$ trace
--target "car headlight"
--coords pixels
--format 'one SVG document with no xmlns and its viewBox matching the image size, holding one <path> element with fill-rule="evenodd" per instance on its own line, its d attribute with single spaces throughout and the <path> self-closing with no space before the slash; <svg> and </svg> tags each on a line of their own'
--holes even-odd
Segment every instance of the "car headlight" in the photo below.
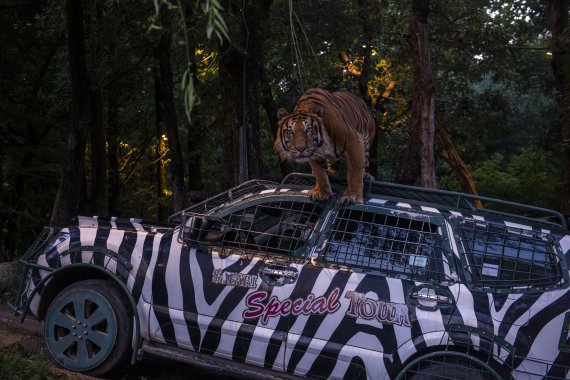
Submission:
<svg viewBox="0 0 570 380">
<path fill-rule="evenodd" d="M 45 253 L 49 252 L 53 250 L 62 242 L 66 240 L 70 237 L 70 233 L 68 232 L 61 232 L 47 245 L 44 251 Z M 51 257 L 54 253 L 51 253 L 49 256 Z M 55 251 L 55 254 L 57 254 L 57 251 Z"/>
</svg>

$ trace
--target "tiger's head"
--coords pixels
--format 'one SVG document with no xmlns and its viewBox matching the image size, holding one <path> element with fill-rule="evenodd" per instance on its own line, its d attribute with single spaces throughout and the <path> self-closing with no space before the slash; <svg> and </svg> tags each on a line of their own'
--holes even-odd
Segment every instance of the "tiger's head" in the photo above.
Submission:
<svg viewBox="0 0 570 380">
<path fill-rule="evenodd" d="M 323 112 L 322 108 L 318 107 L 308 111 L 288 113 L 285 109 L 281 108 L 278 111 L 278 128 L 277 137 L 275 143 L 275 150 L 282 159 L 302 163 L 308 162 L 310 160 L 321 160 L 325 158 L 320 154 L 319 149 L 325 143 L 326 135 L 322 118 Z"/>
</svg>

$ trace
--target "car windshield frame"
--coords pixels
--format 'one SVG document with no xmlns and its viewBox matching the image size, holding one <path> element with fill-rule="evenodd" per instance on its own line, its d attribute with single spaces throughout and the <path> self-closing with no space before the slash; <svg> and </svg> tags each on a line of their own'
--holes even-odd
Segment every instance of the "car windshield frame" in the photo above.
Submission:
<svg viewBox="0 0 570 380">
<path fill-rule="evenodd" d="M 328 203 L 311 201 L 306 194 L 301 192 L 288 192 L 284 193 L 268 190 L 253 197 L 249 196 L 221 206 L 206 215 L 193 212 L 186 212 L 182 214 L 182 222 L 179 233 L 179 241 L 188 244 L 207 245 L 235 251 L 238 250 L 263 256 L 277 255 L 297 260 L 305 260 L 307 248 L 311 245 L 322 216 L 326 212 Z M 195 219 L 200 221 L 199 225 L 193 225 Z M 189 228 L 199 229 L 190 233 Z"/>
</svg>

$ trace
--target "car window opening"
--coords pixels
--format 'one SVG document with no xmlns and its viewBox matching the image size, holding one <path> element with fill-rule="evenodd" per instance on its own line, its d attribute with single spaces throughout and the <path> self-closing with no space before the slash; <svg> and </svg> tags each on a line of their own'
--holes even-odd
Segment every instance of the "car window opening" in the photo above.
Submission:
<svg viewBox="0 0 570 380">
<path fill-rule="evenodd" d="M 491 223 L 477 223 L 473 221 L 466 221 L 459 224 L 458 228 L 468 264 L 473 280 L 473 285 L 477 287 L 500 289 L 508 288 L 513 289 L 526 289 L 537 286 L 545 286 L 560 283 L 563 278 L 560 266 L 560 260 L 554 251 L 554 247 L 547 234 L 541 232 L 504 226 Z"/>
<path fill-rule="evenodd" d="M 446 265 L 442 252 L 442 237 L 438 232 L 438 226 L 425 220 L 420 220 L 399 216 L 348 209 L 344 209 L 339 212 L 326 248 L 320 255 L 319 259 L 326 262 L 369 270 L 374 270 L 382 272 L 392 277 L 431 280 L 437 282 L 443 282 L 446 278 Z"/>
<path fill-rule="evenodd" d="M 208 220 L 200 226 L 199 238 L 195 241 L 207 242 L 211 244 L 223 247 L 232 247 L 250 250 L 288 255 L 299 256 L 305 243 L 311 235 L 322 209 L 318 204 L 287 201 L 278 201 L 264 204 L 260 204 L 239 210 L 219 220 Z"/>
</svg>

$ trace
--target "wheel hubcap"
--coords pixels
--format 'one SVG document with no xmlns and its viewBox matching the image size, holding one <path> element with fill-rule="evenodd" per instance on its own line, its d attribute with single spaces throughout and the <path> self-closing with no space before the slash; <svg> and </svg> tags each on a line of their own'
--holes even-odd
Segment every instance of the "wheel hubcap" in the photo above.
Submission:
<svg viewBox="0 0 570 380">
<path fill-rule="evenodd" d="M 46 344 L 54 360 L 64 367 L 76 371 L 86 371 L 99 365 L 109 356 L 114 346 L 117 333 L 117 328 L 115 314 L 111 306 L 106 299 L 97 293 L 86 290 L 81 290 L 64 295 L 51 307 L 46 320 L 45 333 Z"/>
</svg>

